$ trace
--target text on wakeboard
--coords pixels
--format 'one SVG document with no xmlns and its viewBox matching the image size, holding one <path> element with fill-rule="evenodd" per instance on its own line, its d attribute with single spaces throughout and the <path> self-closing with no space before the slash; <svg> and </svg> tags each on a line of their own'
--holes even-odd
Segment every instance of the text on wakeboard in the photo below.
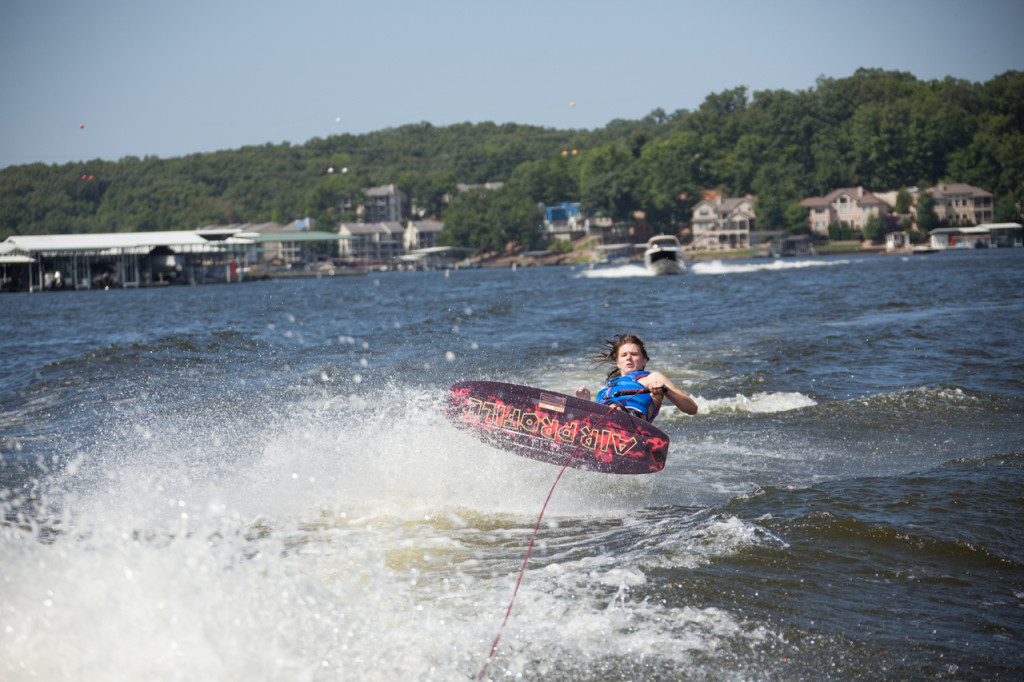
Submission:
<svg viewBox="0 0 1024 682">
<path fill-rule="evenodd" d="M 594 428 L 579 420 L 561 421 L 546 415 L 524 410 L 498 402 L 488 402 L 468 397 L 464 399 L 461 417 L 463 421 L 484 426 L 493 426 L 508 432 L 528 434 L 559 442 L 577 445 L 590 450 L 610 452 L 623 456 L 636 448 L 637 440 L 635 436 L 630 436 L 607 429 Z"/>
</svg>

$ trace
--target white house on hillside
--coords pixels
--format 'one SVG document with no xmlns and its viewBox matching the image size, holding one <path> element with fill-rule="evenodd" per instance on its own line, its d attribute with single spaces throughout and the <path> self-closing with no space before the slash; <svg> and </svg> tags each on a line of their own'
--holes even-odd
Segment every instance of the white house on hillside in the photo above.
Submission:
<svg viewBox="0 0 1024 682">
<path fill-rule="evenodd" d="M 691 221 L 693 233 L 692 249 L 703 251 L 742 249 L 750 247 L 750 233 L 753 228 L 756 218 L 754 211 L 755 197 L 723 198 L 717 195 L 701 201 L 694 206 Z"/>
</svg>

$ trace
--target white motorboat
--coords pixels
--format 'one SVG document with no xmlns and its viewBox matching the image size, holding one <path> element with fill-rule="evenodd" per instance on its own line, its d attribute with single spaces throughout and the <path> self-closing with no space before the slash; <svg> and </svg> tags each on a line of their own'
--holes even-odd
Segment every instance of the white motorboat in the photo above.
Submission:
<svg viewBox="0 0 1024 682">
<path fill-rule="evenodd" d="M 648 240 L 644 256 L 644 264 L 648 271 L 655 275 L 677 274 L 685 270 L 684 254 L 677 237 L 670 235 L 658 235 Z"/>
</svg>

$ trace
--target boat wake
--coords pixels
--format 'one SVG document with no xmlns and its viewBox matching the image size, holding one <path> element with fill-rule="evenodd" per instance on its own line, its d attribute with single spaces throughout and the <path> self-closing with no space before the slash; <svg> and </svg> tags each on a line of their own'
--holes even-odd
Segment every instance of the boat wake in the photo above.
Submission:
<svg viewBox="0 0 1024 682">
<path fill-rule="evenodd" d="M 693 263 L 690 267 L 691 271 L 697 274 L 708 275 L 733 274 L 761 271 L 774 271 L 843 265 L 849 264 L 850 260 L 775 260 L 759 262 L 745 262 L 731 263 L 718 260 Z"/>
<path fill-rule="evenodd" d="M 651 277 L 656 275 L 642 265 L 632 264 L 603 267 L 583 271 L 579 276 L 589 279 L 609 279 L 639 277 Z"/>
<path fill-rule="evenodd" d="M 693 273 L 700 275 L 714 275 L 737 274 L 764 271 L 781 271 L 830 266 L 847 265 L 852 262 L 846 259 L 836 260 L 784 260 L 776 259 L 756 262 L 744 261 L 731 262 L 719 260 L 692 262 L 688 269 Z M 611 279 L 655 276 L 655 274 L 642 265 L 636 264 L 605 266 L 582 271 L 578 276 L 587 279 Z"/>
</svg>

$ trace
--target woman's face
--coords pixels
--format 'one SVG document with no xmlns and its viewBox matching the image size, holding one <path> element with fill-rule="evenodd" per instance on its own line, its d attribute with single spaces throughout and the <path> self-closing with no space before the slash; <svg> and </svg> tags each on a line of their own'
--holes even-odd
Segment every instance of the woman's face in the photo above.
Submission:
<svg viewBox="0 0 1024 682">
<path fill-rule="evenodd" d="M 638 345 L 630 343 L 625 343 L 618 349 L 616 361 L 616 365 L 622 375 L 643 369 L 647 361 L 644 357 Z"/>
</svg>

